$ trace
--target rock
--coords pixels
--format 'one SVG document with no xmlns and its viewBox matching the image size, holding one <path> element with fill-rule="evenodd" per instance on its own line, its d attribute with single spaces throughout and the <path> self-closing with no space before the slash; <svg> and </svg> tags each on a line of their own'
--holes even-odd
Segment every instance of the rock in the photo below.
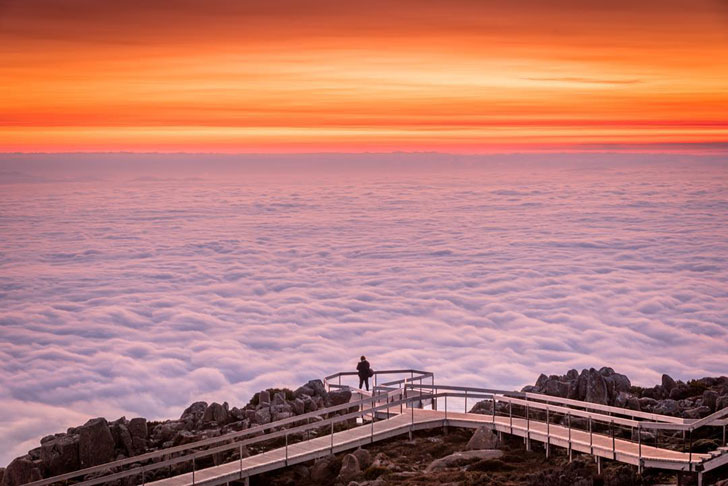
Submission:
<svg viewBox="0 0 728 486">
<path fill-rule="evenodd" d="M 627 400 L 627 403 L 626 408 L 637 411 L 641 411 L 641 406 L 639 401 L 640 400 L 633 396 Z"/>
<path fill-rule="evenodd" d="M 271 412 L 269 408 L 261 408 L 256 410 L 254 414 L 254 422 L 258 424 L 266 424 L 271 422 L 272 417 Z"/>
<path fill-rule="evenodd" d="M 272 405 L 285 405 L 286 403 L 285 393 L 283 392 L 277 392 L 273 397 Z"/>
<path fill-rule="evenodd" d="M 199 401 L 192 404 L 184 410 L 180 418 L 181 421 L 186 422 L 190 422 L 196 424 L 201 420 L 204 415 L 207 408 L 207 402 Z"/>
<path fill-rule="evenodd" d="M 36 463 L 35 463 L 26 455 L 15 459 L 8 465 L 4 472 L 2 482 L 2 486 L 16 486 L 30 482 L 36 481 L 42 479 L 42 474 Z"/>
<path fill-rule="evenodd" d="M 631 394 L 623 392 L 619 392 L 614 399 L 614 406 L 618 407 L 625 408 L 629 399 L 631 398 Z"/>
<path fill-rule="evenodd" d="M 306 386 L 314 390 L 313 395 L 319 396 L 324 398 L 327 394 L 325 387 L 322 381 L 317 379 L 318 380 L 312 380 L 307 383 Z"/>
<path fill-rule="evenodd" d="M 319 408 L 316 402 L 312 397 L 307 396 L 303 399 L 305 408 L 304 410 L 306 414 L 307 413 L 315 411 Z"/>
<path fill-rule="evenodd" d="M 639 399 L 639 404 L 641 409 L 648 409 L 653 407 L 657 405 L 658 401 L 653 398 L 647 397 L 643 397 Z"/>
<path fill-rule="evenodd" d="M 203 416 L 202 421 L 204 423 L 216 422 L 218 425 L 222 425 L 226 424 L 229 420 L 229 416 L 228 411 L 224 406 L 218 403 L 212 402 L 206 409 Z"/>
<path fill-rule="evenodd" d="M 666 399 L 658 402 L 656 406 L 653 407 L 653 412 L 658 414 L 665 415 L 675 415 L 679 411 L 679 407 L 677 401 L 670 399 Z"/>
<path fill-rule="evenodd" d="M 593 368 L 585 372 L 586 373 L 584 400 L 588 402 L 600 404 L 608 404 L 608 388 L 604 376 Z M 583 371 L 580 379 L 584 375 Z"/>
<path fill-rule="evenodd" d="M 642 439 L 643 444 L 646 443 L 653 443 L 655 440 L 655 434 L 647 430 L 643 430 L 638 434 L 638 429 L 632 428 L 631 431 L 631 441 L 637 441 L 640 434 Z"/>
<path fill-rule="evenodd" d="M 53 476 L 73 471 L 80 469 L 79 448 L 79 435 L 63 435 L 57 436 L 51 436 L 51 439 L 42 441 L 41 446 L 41 460 L 43 468 L 47 476 Z"/>
<path fill-rule="evenodd" d="M 173 446 L 183 445 L 195 442 L 201 439 L 197 435 L 190 431 L 186 430 L 180 430 L 176 435 L 173 440 Z"/>
<path fill-rule="evenodd" d="M 79 429 L 79 456 L 81 468 L 90 467 L 115 460 L 115 442 L 107 422 L 104 418 L 96 418 L 90 420 Z"/>
<path fill-rule="evenodd" d="M 498 446 L 498 438 L 491 428 L 483 426 L 476 429 L 466 446 L 465 450 L 473 450 L 496 449 Z"/>
<path fill-rule="evenodd" d="M 704 417 L 710 414 L 711 410 L 709 407 L 703 406 L 698 407 L 682 411 L 682 415 L 684 418 L 697 419 Z"/>
<path fill-rule="evenodd" d="M 295 398 L 291 403 L 293 410 L 296 415 L 300 415 L 305 413 L 305 401 L 300 398 Z"/>
<path fill-rule="evenodd" d="M 351 390 L 342 389 L 340 390 L 335 390 L 328 393 L 329 402 L 331 406 L 341 405 L 347 403 L 351 400 Z"/>
<path fill-rule="evenodd" d="M 492 401 L 486 400 L 478 402 L 473 406 L 469 412 L 470 413 L 484 414 L 489 415 L 487 414 L 492 414 Z"/>
<path fill-rule="evenodd" d="M 382 468 L 387 469 L 392 469 L 394 466 L 394 464 L 388 456 L 384 453 L 380 451 L 375 457 L 370 467 Z"/>
<path fill-rule="evenodd" d="M 674 379 L 668 375 L 663 373 L 661 381 L 662 385 L 662 386 L 667 393 L 669 394 L 671 391 L 676 385 L 676 383 Z"/>
<path fill-rule="evenodd" d="M 306 396 L 312 396 L 316 393 L 315 392 L 313 388 L 306 385 L 304 385 L 293 391 L 294 397 L 299 398 L 305 395 Z"/>
<path fill-rule="evenodd" d="M 325 484 L 333 481 L 333 479 L 337 476 L 339 469 L 339 462 L 335 456 L 331 455 L 316 460 L 310 471 L 310 478 L 314 483 Z"/>
<path fill-rule="evenodd" d="M 606 378 L 609 381 L 613 383 L 614 391 L 615 394 L 622 392 L 629 392 L 631 389 L 631 382 L 627 376 L 622 374 L 617 373 L 613 373 Z"/>
<path fill-rule="evenodd" d="M 568 381 L 570 381 L 577 380 L 579 375 L 578 371 L 575 369 L 570 369 L 565 376 Z"/>
<path fill-rule="evenodd" d="M 470 450 L 472 451 L 457 452 L 445 457 L 435 460 L 428 465 L 425 472 L 430 472 L 437 471 L 451 467 L 455 467 L 469 461 L 476 459 L 498 459 L 503 456 L 503 452 L 499 450 Z"/>
<path fill-rule="evenodd" d="M 140 417 L 131 419 L 127 427 L 131 435 L 134 454 L 140 454 L 146 451 L 147 447 L 148 430 L 146 419 Z"/>
<path fill-rule="evenodd" d="M 365 469 L 369 467 L 372 463 L 372 458 L 370 452 L 365 449 L 359 448 L 352 453 L 358 458 L 360 469 Z"/>
<path fill-rule="evenodd" d="M 1 467 L 0 468 L 0 485 L 4 484 L 3 483 L 3 479 L 5 471 L 5 468 Z"/>
<path fill-rule="evenodd" d="M 669 398 L 675 400 L 679 400 L 684 399 L 689 397 L 690 391 L 689 387 L 683 383 L 678 383 L 669 393 Z"/>
<path fill-rule="evenodd" d="M 271 399 L 270 392 L 266 390 L 264 390 L 260 392 L 259 391 L 258 400 L 259 405 L 267 406 L 270 405 Z"/>
<path fill-rule="evenodd" d="M 722 395 L 724 396 L 720 396 L 716 401 L 715 411 L 721 410 L 728 407 L 728 395 Z"/>
<path fill-rule="evenodd" d="M 338 475 L 337 480 L 347 484 L 350 480 L 351 481 L 362 474 L 362 471 L 357 457 L 353 454 L 348 454 L 343 457 L 341 468 Z"/>
<path fill-rule="evenodd" d="M 711 409 L 711 411 L 716 411 L 716 404 L 719 397 L 718 393 L 714 391 L 710 390 L 705 390 L 703 394 L 703 404 Z"/>
<path fill-rule="evenodd" d="M 291 412 L 285 411 L 273 411 L 271 415 L 271 421 L 277 421 L 286 419 L 294 416 L 295 415 Z"/>
<path fill-rule="evenodd" d="M 177 432 L 185 428 L 185 424 L 181 422 L 177 421 L 168 421 L 160 424 L 154 427 L 152 431 L 152 439 L 154 442 L 161 443 L 169 441 L 177 434 Z"/>
<path fill-rule="evenodd" d="M 548 376 L 543 373 L 539 375 L 535 384 L 535 388 L 541 392 L 544 390 L 549 379 Z"/>
<path fill-rule="evenodd" d="M 547 395 L 566 398 L 568 396 L 570 387 L 568 382 L 560 381 L 556 379 L 549 379 L 544 387 L 542 392 Z"/>
<path fill-rule="evenodd" d="M 117 449 L 121 450 L 127 457 L 134 455 L 134 450 L 131 435 L 127 427 L 124 423 L 120 423 L 116 422 L 110 427 L 115 444 Z"/>
</svg>

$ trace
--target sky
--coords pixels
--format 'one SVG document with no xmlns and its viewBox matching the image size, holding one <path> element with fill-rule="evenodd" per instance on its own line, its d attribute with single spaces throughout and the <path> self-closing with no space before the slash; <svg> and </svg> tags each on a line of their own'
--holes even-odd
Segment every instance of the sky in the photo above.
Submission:
<svg viewBox="0 0 728 486">
<path fill-rule="evenodd" d="M 0 152 L 140 151 L 145 152 L 340 152 L 438 151 L 468 153 L 533 149 L 544 150 L 611 145 L 726 142 L 728 128 L 728 4 L 723 0 L 568 1 L 406 0 L 331 1 L 141 0 L 106 2 L 92 0 L 0 0 Z"/>
</svg>

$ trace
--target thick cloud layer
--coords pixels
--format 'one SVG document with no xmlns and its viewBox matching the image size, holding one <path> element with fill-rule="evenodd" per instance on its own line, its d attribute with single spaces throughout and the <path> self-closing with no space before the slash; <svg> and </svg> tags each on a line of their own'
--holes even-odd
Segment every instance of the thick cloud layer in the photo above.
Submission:
<svg viewBox="0 0 728 486">
<path fill-rule="evenodd" d="M 360 353 L 369 356 L 374 368 L 415 367 L 434 371 L 441 382 L 514 388 L 534 381 L 537 374 L 608 364 L 642 384 L 655 384 L 663 371 L 682 378 L 726 373 L 725 347 L 728 340 L 728 182 L 725 167 L 669 163 L 615 168 L 484 168 L 480 170 L 357 176 L 230 177 L 208 174 L 199 179 L 145 178 L 121 181 L 34 182 L 34 177 L 8 171 L 0 204 L 0 416 L 0 465 L 29 449 L 43 435 L 97 416 L 173 417 L 194 399 L 245 402 L 255 390 L 272 385 L 292 385 L 336 371 L 352 369 Z"/>
</svg>

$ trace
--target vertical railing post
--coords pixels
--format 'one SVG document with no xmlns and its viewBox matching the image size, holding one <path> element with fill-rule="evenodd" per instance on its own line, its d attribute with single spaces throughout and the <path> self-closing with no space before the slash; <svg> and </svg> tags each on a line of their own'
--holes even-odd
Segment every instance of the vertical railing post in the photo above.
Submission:
<svg viewBox="0 0 728 486">
<path fill-rule="evenodd" d="M 610 423 L 610 429 L 612 438 L 613 456 L 613 460 L 616 460 L 616 444 L 614 427 L 614 423 L 613 419 Z"/>
<path fill-rule="evenodd" d="M 445 420 L 447 420 L 447 414 L 448 410 L 447 403 L 447 399 L 448 395 L 446 393 L 444 398 L 445 410 Z"/>
<path fill-rule="evenodd" d="M 530 419 L 529 406 L 527 402 L 526 407 L 526 440 L 528 446 L 530 442 Z"/>
<path fill-rule="evenodd" d="M 546 456 L 549 457 L 550 453 L 550 427 L 549 412 L 549 408 L 547 404 L 546 407 L 546 423 L 547 427 L 546 448 Z"/>
<path fill-rule="evenodd" d="M 243 454 L 242 450 L 243 446 L 244 445 L 240 444 L 239 451 L 239 457 L 240 473 L 240 477 L 242 480 L 243 461 Z"/>
<path fill-rule="evenodd" d="M 513 424 L 512 405 L 512 401 L 509 400 L 509 416 L 510 432 L 511 436 L 513 433 Z"/>
<path fill-rule="evenodd" d="M 464 412 L 467 413 L 467 398 L 468 400 L 467 392 L 467 388 L 465 391 L 465 399 L 464 408 Z"/>
<path fill-rule="evenodd" d="M 331 425 L 331 441 L 330 439 L 331 452 L 333 455 L 334 447 L 334 423 L 332 418 Z"/>
<path fill-rule="evenodd" d="M 288 465 L 288 435 L 286 432 L 285 437 L 285 462 L 286 468 Z"/>
<path fill-rule="evenodd" d="M 492 395 L 493 400 L 492 407 L 492 419 L 494 426 L 494 430 L 495 428 L 495 423 L 496 407 L 496 403 L 495 394 Z"/>
<path fill-rule="evenodd" d="M 592 420 L 591 415 L 588 419 L 589 437 L 590 454 L 593 455 L 593 435 L 592 424 Z"/>
<path fill-rule="evenodd" d="M 725 424 L 724 423 L 723 430 L 723 445 L 726 446 L 726 429 L 727 425 Z"/>
<path fill-rule="evenodd" d="M 689 430 L 689 471 L 693 472 L 692 471 L 693 466 L 692 463 L 692 426 Z"/>
<path fill-rule="evenodd" d="M 570 413 L 571 412 L 567 413 L 568 433 L 568 451 L 569 461 L 573 460 L 572 459 L 572 437 L 571 418 Z"/>
<path fill-rule="evenodd" d="M 192 483 L 194 486 L 195 482 L 195 472 L 196 466 L 195 459 L 193 456 L 192 461 L 193 466 L 192 477 Z"/>
<path fill-rule="evenodd" d="M 142 486 L 146 485 L 145 484 L 145 469 L 143 465 L 141 469 L 142 477 Z"/>
<path fill-rule="evenodd" d="M 641 435 L 642 437 L 641 428 L 641 423 L 638 423 L 638 473 L 640 473 L 641 475 L 642 469 L 642 448 Z"/>
</svg>

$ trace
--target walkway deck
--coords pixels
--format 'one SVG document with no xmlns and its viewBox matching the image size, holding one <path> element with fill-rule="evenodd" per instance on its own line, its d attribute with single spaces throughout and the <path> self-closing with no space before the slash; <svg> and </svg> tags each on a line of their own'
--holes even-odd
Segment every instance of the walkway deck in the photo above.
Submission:
<svg viewBox="0 0 728 486">
<path fill-rule="evenodd" d="M 195 474 L 189 473 L 146 484 L 150 486 L 213 486 L 227 483 L 265 472 L 314 459 L 330 454 L 353 449 L 371 443 L 407 433 L 412 430 L 418 430 L 449 426 L 475 428 L 485 425 L 493 425 L 497 431 L 515 435 L 556 446 L 574 450 L 638 466 L 639 458 L 638 444 L 615 438 L 613 448 L 612 437 L 595 433 L 591 434 L 583 431 L 532 420 L 527 424 L 525 419 L 513 418 L 512 425 L 509 417 L 416 409 L 405 409 L 404 413 L 347 430 L 290 445 L 286 448 L 280 448 L 217 466 L 199 470 Z M 691 459 L 690 454 L 649 446 L 642 445 L 643 465 L 647 467 L 656 462 L 663 468 L 687 470 Z M 704 459 L 711 459 L 711 454 L 692 454 L 692 465 L 697 465 Z"/>
</svg>

